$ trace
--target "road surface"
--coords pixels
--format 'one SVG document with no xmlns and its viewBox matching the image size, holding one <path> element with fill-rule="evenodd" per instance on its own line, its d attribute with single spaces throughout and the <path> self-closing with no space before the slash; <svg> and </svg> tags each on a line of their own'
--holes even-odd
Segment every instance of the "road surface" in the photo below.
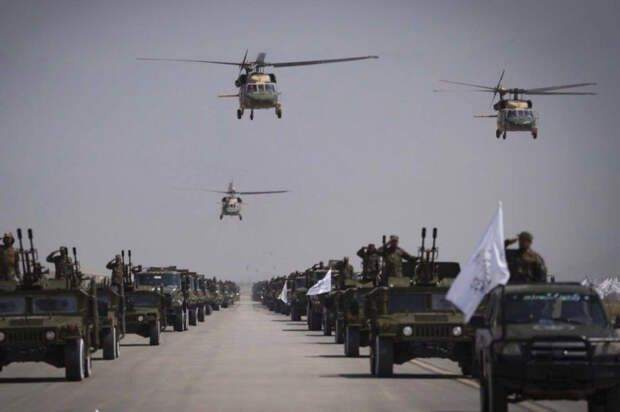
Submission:
<svg viewBox="0 0 620 412">
<path fill-rule="evenodd" d="M 307 332 L 305 322 L 292 322 L 282 315 L 272 313 L 243 295 L 241 302 L 230 308 L 215 312 L 201 325 L 182 333 L 167 331 L 160 347 L 149 347 L 146 339 L 131 334 L 122 341 L 120 358 L 113 361 L 101 361 L 101 352 L 94 355 L 93 376 L 82 382 L 65 382 L 63 369 L 35 363 L 9 365 L 0 374 L 0 411 L 7 411 L 209 411 L 241 412 L 250 411 L 326 412 L 401 411 L 477 411 L 479 406 L 477 383 L 458 375 L 456 364 L 442 360 L 417 360 L 395 368 L 395 379 L 370 378 L 367 351 L 362 350 L 362 358 L 344 358 L 342 345 L 333 344 L 333 337 L 325 337 L 319 332 Z M 532 402 L 509 407 L 511 411 L 583 411 L 587 409 L 584 402 Z"/>
</svg>

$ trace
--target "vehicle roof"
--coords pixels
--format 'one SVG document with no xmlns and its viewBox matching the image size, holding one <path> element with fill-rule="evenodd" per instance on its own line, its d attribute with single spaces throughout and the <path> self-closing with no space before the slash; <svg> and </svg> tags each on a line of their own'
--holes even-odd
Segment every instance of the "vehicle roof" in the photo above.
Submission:
<svg viewBox="0 0 620 412">
<path fill-rule="evenodd" d="M 540 293 L 551 292 L 570 293 L 593 294 L 597 293 L 592 288 L 576 283 L 565 283 L 539 283 L 521 284 L 505 285 L 505 293 Z"/>
</svg>

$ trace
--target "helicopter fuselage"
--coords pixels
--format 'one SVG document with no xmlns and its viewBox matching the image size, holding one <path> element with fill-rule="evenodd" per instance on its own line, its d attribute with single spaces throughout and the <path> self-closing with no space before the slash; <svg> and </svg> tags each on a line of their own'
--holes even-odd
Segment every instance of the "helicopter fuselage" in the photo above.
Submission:
<svg viewBox="0 0 620 412">
<path fill-rule="evenodd" d="M 224 216 L 237 216 L 241 217 L 241 212 L 242 200 L 240 197 L 233 195 L 229 195 L 222 198 L 221 205 L 221 209 L 220 220 Z"/>
<path fill-rule="evenodd" d="M 536 138 L 538 130 L 537 123 L 537 115 L 532 109 L 532 105 L 531 101 L 517 100 L 501 100 L 493 106 L 497 111 L 497 128 L 496 137 L 508 131 L 515 131 L 530 132 Z"/>
<path fill-rule="evenodd" d="M 248 75 L 241 75 L 234 84 L 239 87 L 239 109 L 242 115 L 244 110 L 267 109 L 275 108 L 278 112 L 280 109 L 279 94 L 277 87 L 275 75 L 255 72 Z"/>
</svg>

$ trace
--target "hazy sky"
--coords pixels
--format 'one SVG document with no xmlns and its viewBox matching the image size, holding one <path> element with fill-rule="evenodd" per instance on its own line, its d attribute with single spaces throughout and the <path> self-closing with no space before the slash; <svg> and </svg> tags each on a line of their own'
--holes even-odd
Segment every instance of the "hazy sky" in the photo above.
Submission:
<svg viewBox="0 0 620 412">
<path fill-rule="evenodd" d="M 403 248 L 415 253 L 422 225 L 439 227 L 440 258 L 463 262 L 473 250 L 502 199 L 507 236 L 528 229 L 535 234 L 534 248 L 544 255 L 551 272 L 564 279 L 620 273 L 620 142 L 618 134 L 620 7 L 616 2 L 550 1 L 487 2 L 459 1 L 304 1 L 223 2 L 219 1 L 75 1 L 1 1 L 0 15 L 0 230 L 33 227 L 41 255 L 61 245 L 77 245 L 86 270 L 102 272 L 106 261 L 120 249 L 133 248 L 135 261 L 148 265 L 175 264 L 237 280 L 259 279 L 308 267 L 317 260 L 353 255 L 362 243 L 379 242 L 382 234 L 399 233 Z M 276 70 L 283 103 L 283 119 L 277 120 L 273 111 L 257 111 L 254 121 L 236 119 L 237 101 L 215 97 L 234 90 L 235 67 L 198 64 L 135 61 L 138 56 L 192 58 L 240 61 L 247 47 L 251 58 L 263 50 L 271 62 L 377 54 L 379 60 Z M 507 141 L 496 141 L 494 119 L 474 119 L 472 115 L 489 113 L 490 95 L 477 93 L 434 94 L 441 78 L 493 85 L 504 67 L 506 87 L 535 87 L 595 80 L 598 96 L 536 97 L 533 105 L 540 116 L 538 141 L 526 133 L 509 133 Z M 223 188 L 234 178 L 239 190 L 290 189 L 289 195 L 244 198 L 244 220 L 218 219 L 220 195 L 176 190 L 179 186 Z"/>
</svg>

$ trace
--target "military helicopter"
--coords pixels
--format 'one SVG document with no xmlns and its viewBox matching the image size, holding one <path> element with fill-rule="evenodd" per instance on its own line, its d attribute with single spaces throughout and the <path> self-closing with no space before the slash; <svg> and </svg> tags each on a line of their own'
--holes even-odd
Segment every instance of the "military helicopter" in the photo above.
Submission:
<svg viewBox="0 0 620 412">
<path fill-rule="evenodd" d="M 265 62 L 266 53 L 262 52 L 258 54 L 255 61 L 247 61 L 247 49 L 241 63 L 234 62 L 212 61 L 205 60 L 158 58 L 138 58 L 138 60 L 171 61 L 182 62 L 205 63 L 238 66 L 239 72 L 234 84 L 240 90 L 235 94 L 220 95 L 217 97 L 239 97 L 239 107 L 237 111 L 237 118 L 241 119 L 246 109 L 250 110 L 250 119 L 254 120 L 254 109 L 269 109 L 274 108 L 277 117 L 281 119 L 282 109 L 278 99 L 280 94 L 276 87 L 276 76 L 272 73 L 264 73 L 264 67 L 285 67 L 334 63 L 378 58 L 378 56 L 367 56 L 320 60 L 285 62 Z"/>
<path fill-rule="evenodd" d="M 207 189 L 189 189 L 192 190 L 199 190 L 217 193 L 221 193 L 226 195 L 221 200 L 221 209 L 220 220 L 222 220 L 224 216 L 238 216 L 240 221 L 242 220 L 242 216 L 241 212 L 242 202 L 240 195 L 251 195 L 272 194 L 287 193 L 289 190 L 263 191 L 241 192 L 237 191 L 232 180 L 228 186 L 228 190 L 224 191 Z"/>
<path fill-rule="evenodd" d="M 472 87 L 476 88 L 472 92 L 493 93 L 491 104 L 493 108 L 498 113 L 493 115 L 475 115 L 474 118 L 497 118 L 496 139 L 502 136 L 504 140 L 508 131 L 529 131 L 534 139 L 538 137 L 537 115 L 532 109 L 533 105 L 531 100 L 523 100 L 519 96 L 528 95 L 596 95 L 596 93 L 590 92 L 567 92 L 558 90 L 596 85 L 596 83 L 578 83 L 528 89 L 514 88 L 504 88 L 501 83 L 503 79 L 505 71 L 503 70 L 496 86 L 489 86 L 446 80 L 440 80 L 441 82 Z M 512 99 L 504 99 L 505 94 L 512 94 Z M 444 92 L 453 90 L 434 90 L 437 92 Z M 497 95 L 500 100 L 493 104 Z"/>
</svg>

